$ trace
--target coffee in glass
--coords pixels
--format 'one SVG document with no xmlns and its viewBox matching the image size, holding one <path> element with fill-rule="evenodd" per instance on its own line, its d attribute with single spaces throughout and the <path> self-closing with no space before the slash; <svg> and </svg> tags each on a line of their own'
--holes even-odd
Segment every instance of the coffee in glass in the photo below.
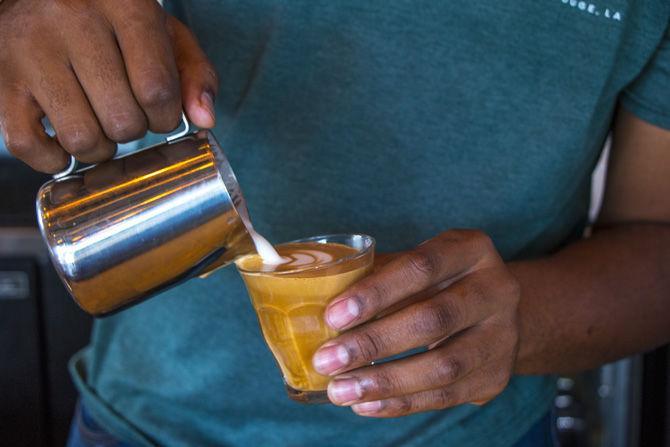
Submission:
<svg viewBox="0 0 670 447">
<path fill-rule="evenodd" d="M 237 260 L 236 264 L 244 280 L 258 318 L 265 339 L 282 371 L 289 395 L 294 400 L 308 403 L 327 402 L 326 389 L 330 378 L 317 373 L 312 366 L 312 357 L 318 347 L 338 334 L 324 322 L 324 313 L 328 302 L 371 271 L 374 257 L 374 239 L 365 235 L 331 235 L 309 238 L 275 246 L 283 261 L 279 264 L 265 264 L 258 254 L 247 255 Z"/>
</svg>

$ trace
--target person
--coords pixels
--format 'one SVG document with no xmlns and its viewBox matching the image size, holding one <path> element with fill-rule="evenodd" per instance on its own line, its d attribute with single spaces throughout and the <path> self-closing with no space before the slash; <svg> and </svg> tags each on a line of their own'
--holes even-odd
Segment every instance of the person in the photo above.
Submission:
<svg viewBox="0 0 670 447">
<path fill-rule="evenodd" d="M 196 126 L 215 129 L 240 180 L 256 227 L 274 243 L 317 234 L 358 231 L 375 236 L 387 263 L 332 301 L 324 316 L 342 334 L 315 352 L 314 365 L 330 376 L 329 397 L 335 405 L 305 406 L 289 401 L 235 269 L 223 269 L 205 280 L 195 280 L 95 324 L 90 346 L 72 358 L 71 369 L 83 406 L 76 418 L 71 445 L 118 441 L 122 445 L 368 445 L 551 446 L 548 416 L 554 390 L 550 374 L 582 370 L 666 343 L 670 338 L 670 203 L 670 2 L 604 1 L 595 3 L 560 0 L 528 2 L 285 1 L 169 1 L 165 11 L 154 0 L 5 0 L 0 3 L 0 128 L 9 151 L 36 169 L 53 174 L 66 166 L 69 154 L 89 164 L 113 157 L 117 143 L 138 139 L 148 130 L 167 133 L 178 125 L 182 107 Z M 591 172 L 610 132 L 612 149 L 603 208 L 590 237 L 585 237 Z M 45 114 L 55 129 L 55 138 L 45 134 L 40 121 Z"/>
</svg>

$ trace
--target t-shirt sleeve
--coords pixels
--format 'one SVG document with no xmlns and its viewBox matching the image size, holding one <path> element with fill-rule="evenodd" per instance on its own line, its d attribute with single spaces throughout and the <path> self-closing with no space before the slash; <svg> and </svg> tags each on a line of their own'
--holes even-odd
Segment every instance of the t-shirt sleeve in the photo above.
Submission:
<svg viewBox="0 0 670 447">
<path fill-rule="evenodd" d="M 638 117 L 654 125 L 670 130 L 670 26 L 666 31 L 664 38 L 652 58 L 641 73 L 623 92 L 620 98 L 621 103 L 624 108 Z"/>
</svg>

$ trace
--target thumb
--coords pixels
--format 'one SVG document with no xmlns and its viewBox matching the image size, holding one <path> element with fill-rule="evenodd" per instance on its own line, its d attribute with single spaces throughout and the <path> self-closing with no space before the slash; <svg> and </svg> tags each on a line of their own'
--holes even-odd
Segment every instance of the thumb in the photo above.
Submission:
<svg viewBox="0 0 670 447">
<path fill-rule="evenodd" d="M 177 65 L 180 77 L 182 100 L 184 109 L 190 121 L 200 128 L 212 128 L 215 124 L 215 115 L 214 102 L 218 88 L 218 79 L 214 67 L 201 49 L 195 37 L 188 28 L 174 17 L 169 16 L 168 21 L 171 36 Z"/>
</svg>

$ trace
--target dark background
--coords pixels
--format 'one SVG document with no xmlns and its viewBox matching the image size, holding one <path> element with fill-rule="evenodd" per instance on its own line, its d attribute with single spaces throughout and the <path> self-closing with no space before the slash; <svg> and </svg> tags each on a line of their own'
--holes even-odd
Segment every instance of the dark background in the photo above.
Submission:
<svg viewBox="0 0 670 447">
<path fill-rule="evenodd" d="M 0 445 L 13 447 L 62 446 L 65 442 L 77 396 L 67 371 L 67 363 L 72 354 L 87 344 L 91 325 L 91 318 L 78 308 L 62 285 L 47 257 L 46 250 L 36 226 L 34 206 L 36 193 L 39 187 L 48 177 L 38 174 L 12 159 L 0 157 Z"/>
</svg>

